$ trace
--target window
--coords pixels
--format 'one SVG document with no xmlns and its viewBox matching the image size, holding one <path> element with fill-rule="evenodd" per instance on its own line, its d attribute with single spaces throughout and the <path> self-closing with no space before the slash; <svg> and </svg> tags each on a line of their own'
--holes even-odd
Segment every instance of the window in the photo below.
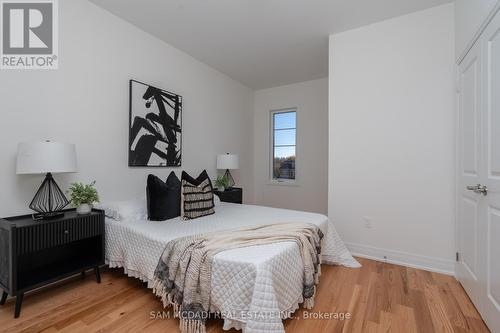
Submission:
<svg viewBox="0 0 500 333">
<path fill-rule="evenodd" d="M 279 182 L 295 182 L 296 176 L 296 108 L 287 110 L 271 111 L 271 136 L 272 140 L 271 145 L 271 180 Z"/>
</svg>

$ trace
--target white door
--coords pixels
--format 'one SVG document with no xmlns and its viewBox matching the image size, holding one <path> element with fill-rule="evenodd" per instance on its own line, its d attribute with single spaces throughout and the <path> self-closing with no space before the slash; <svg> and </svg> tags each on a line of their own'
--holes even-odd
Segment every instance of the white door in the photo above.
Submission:
<svg viewBox="0 0 500 333">
<path fill-rule="evenodd" d="M 482 166 L 481 120 L 481 47 L 477 44 L 459 66 L 459 147 L 458 152 L 459 158 L 458 181 L 458 214 L 457 241 L 459 256 L 456 267 L 456 275 L 462 285 L 478 308 L 482 295 L 480 278 L 482 269 L 479 255 L 481 223 L 484 223 L 481 206 L 484 196 L 466 188 L 480 183 Z"/>
<path fill-rule="evenodd" d="M 480 182 L 488 188 L 488 194 L 483 199 L 481 208 L 484 212 L 484 230 L 480 230 L 480 255 L 485 257 L 480 260 L 485 262 L 484 273 L 485 278 L 484 283 L 483 303 L 481 313 L 485 321 L 493 332 L 500 332 L 500 14 L 499 12 L 485 31 L 481 40 L 483 71 L 482 79 L 483 93 L 482 119 L 483 163 L 482 178 Z"/>
<path fill-rule="evenodd" d="M 459 66 L 459 130 L 458 155 L 459 159 L 458 178 L 458 211 L 457 240 L 459 258 L 456 268 L 457 277 L 469 295 L 492 332 L 500 332 L 500 14 L 497 14 L 473 49 Z"/>
</svg>

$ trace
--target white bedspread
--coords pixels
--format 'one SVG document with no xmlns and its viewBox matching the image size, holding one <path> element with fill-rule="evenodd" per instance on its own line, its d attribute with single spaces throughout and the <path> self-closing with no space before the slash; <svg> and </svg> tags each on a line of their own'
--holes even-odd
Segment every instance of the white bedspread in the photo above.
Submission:
<svg viewBox="0 0 500 333">
<path fill-rule="evenodd" d="M 293 241 L 274 244 L 236 249 L 219 253 L 214 259 L 212 275 L 212 302 L 224 316 L 224 329 L 236 328 L 241 329 L 246 333 L 284 333 L 283 322 L 279 316 L 281 312 L 295 311 L 302 302 L 303 278 L 302 263 L 299 250 Z M 117 221 L 106 218 L 106 262 L 111 267 L 123 267 L 127 275 L 143 280 L 151 288 L 155 269 L 164 248 L 169 241 L 179 237 L 247 226 L 291 222 L 306 222 L 318 225 L 325 235 L 323 249 L 323 262 L 351 267 L 359 267 L 339 237 L 333 225 L 325 215 L 258 206 L 221 203 L 216 209 L 216 214 L 189 221 L 182 221 L 178 218 L 162 222 L 153 222 L 146 219 Z"/>
</svg>

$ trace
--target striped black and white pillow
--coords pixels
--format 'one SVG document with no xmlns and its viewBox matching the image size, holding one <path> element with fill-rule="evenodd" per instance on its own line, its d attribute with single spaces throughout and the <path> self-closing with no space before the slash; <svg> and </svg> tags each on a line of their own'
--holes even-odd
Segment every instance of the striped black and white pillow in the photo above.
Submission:
<svg viewBox="0 0 500 333">
<path fill-rule="evenodd" d="M 215 213 L 213 191 L 211 182 L 205 170 L 197 179 L 194 179 L 188 175 L 183 173 L 181 183 L 181 215 L 184 220 L 189 220 L 204 216 L 210 215 Z"/>
</svg>

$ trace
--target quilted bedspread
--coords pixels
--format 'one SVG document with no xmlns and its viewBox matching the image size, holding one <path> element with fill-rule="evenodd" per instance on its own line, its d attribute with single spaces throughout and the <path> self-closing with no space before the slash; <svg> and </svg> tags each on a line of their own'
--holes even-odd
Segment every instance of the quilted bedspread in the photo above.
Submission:
<svg viewBox="0 0 500 333">
<path fill-rule="evenodd" d="M 282 315 L 296 310 L 302 302 L 303 272 L 301 257 L 297 244 L 292 242 L 282 242 L 273 244 L 242 248 L 222 252 L 215 256 L 212 273 L 211 294 L 212 302 L 224 317 L 224 329 L 237 328 L 246 333 L 284 333 Z M 323 263 L 344 265 L 350 267 L 359 267 L 359 263 L 352 257 L 331 223 L 325 215 L 258 206 L 221 203 L 216 209 L 216 214 L 185 222 L 179 218 L 160 222 L 149 221 L 144 217 L 118 221 L 106 218 L 106 262 L 111 267 L 123 267 L 127 275 L 141 279 L 151 288 L 156 266 L 165 246 L 170 240 L 184 236 L 255 225 L 295 222 L 306 222 L 318 225 L 325 235 L 323 247 Z"/>
</svg>

